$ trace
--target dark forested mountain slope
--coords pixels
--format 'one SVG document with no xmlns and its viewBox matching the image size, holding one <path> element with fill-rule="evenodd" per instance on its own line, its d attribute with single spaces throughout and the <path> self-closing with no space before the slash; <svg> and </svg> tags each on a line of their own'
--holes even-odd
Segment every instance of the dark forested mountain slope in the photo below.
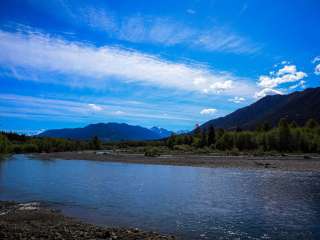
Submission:
<svg viewBox="0 0 320 240">
<path fill-rule="evenodd" d="M 202 125 L 201 128 L 208 128 L 210 125 L 218 128 L 233 129 L 239 127 L 243 129 L 253 129 L 259 124 L 266 122 L 273 126 L 276 125 L 281 118 L 286 118 L 290 121 L 295 121 L 300 125 L 304 124 L 308 119 L 313 118 L 319 121 L 320 117 L 320 87 L 316 88 L 310 88 L 303 91 L 293 93 L 286 95 L 277 95 L 267 96 L 248 106 L 237 110 L 226 116 L 211 120 Z"/>
</svg>

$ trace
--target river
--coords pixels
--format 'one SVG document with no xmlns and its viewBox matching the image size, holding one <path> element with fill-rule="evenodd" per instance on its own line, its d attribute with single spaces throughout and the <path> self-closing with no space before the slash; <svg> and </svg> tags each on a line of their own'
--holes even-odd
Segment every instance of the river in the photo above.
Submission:
<svg viewBox="0 0 320 240">
<path fill-rule="evenodd" d="M 43 160 L 33 159 L 25 155 L 15 155 L 7 159 L 0 161 L 0 200 L 13 200 L 22 202 L 33 201 L 43 201 L 62 211 L 67 215 L 79 218 L 85 221 L 106 226 L 137 227 L 146 230 L 152 230 L 167 234 L 173 234 L 183 239 L 320 239 L 320 173 L 271 170 L 250 170 L 230 168 L 211 168 L 120 163 L 80 160 Z"/>
</svg>

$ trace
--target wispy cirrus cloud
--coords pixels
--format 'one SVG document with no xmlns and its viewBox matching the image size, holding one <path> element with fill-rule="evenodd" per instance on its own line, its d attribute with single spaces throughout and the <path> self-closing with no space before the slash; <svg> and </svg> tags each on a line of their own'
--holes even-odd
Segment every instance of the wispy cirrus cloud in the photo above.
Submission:
<svg viewBox="0 0 320 240">
<path fill-rule="evenodd" d="M 112 113 L 116 114 L 114 115 L 124 115 L 126 113 L 124 112 L 119 110 Z"/>
<path fill-rule="evenodd" d="M 208 51 L 227 52 L 231 53 L 244 54 L 252 54 L 258 52 L 260 48 L 259 46 L 254 44 L 244 37 L 227 30 L 223 28 L 216 27 L 209 30 L 202 31 L 198 33 L 196 38 L 192 40 L 192 45 L 199 48 L 203 48 Z"/>
<path fill-rule="evenodd" d="M 246 100 L 245 98 L 236 96 L 233 98 L 228 99 L 229 102 L 237 103 L 241 103 Z"/>
<path fill-rule="evenodd" d="M 187 46 L 201 51 L 216 52 L 224 52 L 238 54 L 252 54 L 257 52 L 261 49 L 261 45 L 253 42 L 247 38 L 238 34 L 223 26 L 214 25 L 210 27 L 196 28 L 168 17 L 158 17 L 142 15 L 137 14 L 123 17 L 120 17 L 113 13 L 104 10 L 88 7 L 79 10 L 80 14 L 76 14 L 76 18 L 83 22 L 93 29 L 105 32 L 111 37 L 135 43 L 148 43 L 159 44 L 167 46 L 180 45 Z M 195 11 L 189 9 L 186 11 L 190 14 L 195 14 Z"/>
<path fill-rule="evenodd" d="M 226 95 L 234 95 L 240 91 L 245 95 L 250 95 L 255 90 L 255 86 L 247 80 L 233 75 L 232 73 L 215 71 L 204 66 L 186 63 L 173 62 L 154 56 L 131 50 L 109 46 L 97 47 L 87 43 L 71 42 L 61 38 L 52 37 L 48 35 L 37 32 L 28 31 L 24 32 L 12 32 L 0 31 L 0 63 L 1 67 L 6 69 L 7 73 L 17 76 L 21 79 L 25 78 L 29 80 L 44 82 L 53 82 L 59 84 L 74 86 L 84 86 L 94 88 L 100 88 L 107 85 L 112 80 L 120 81 L 127 84 L 134 83 L 148 85 L 163 88 L 171 88 L 183 91 L 215 93 L 220 93 Z M 41 73 L 50 74 L 57 74 L 52 78 L 45 78 L 41 77 Z M 61 77 L 61 75 L 70 77 L 69 78 Z"/>
<path fill-rule="evenodd" d="M 320 56 L 316 56 L 312 61 L 312 63 L 316 63 L 320 61 Z"/>
<path fill-rule="evenodd" d="M 89 27 L 97 29 L 102 31 L 106 31 L 110 32 L 118 30 L 117 29 L 117 27 L 115 18 L 104 10 L 91 7 L 92 8 L 88 8 L 80 10 L 80 16 L 82 17 L 82 21 L 84 21 Z M 77 15 L 73 15 L 73 18 L 77 18 L 79 17 L 78 13 Z"/>
<path fill-rule="evenodd" d="M 186 10 L 187 13 L 192 15 L 197 13 L 196 12 L 194 9 L 189 8 L 189 9 Z"/>
<path fill-rule="evenodd" d="M 234 31 L 230 27 L 218 23 L 214 23 L 210 21 L 204 25 L 193 25 L 171 16 L 159 16 L 144 14 L 140 12 L 134 12 L 125 15 L 121 15 L 110 8 L 105 4 L 94 4 L 76 1 L 58 0 L 60 1 L 48 1 L 44 2 L 38 1 L 29 1 L 28 4 L 41 11 L 45 11 L 49 15 L 81 28 L 88 28 L 94 31 L 99 31 L 114 39 L 137 43 L 144 43 L 157 44 L 167 46 L 179 45 L 195 49 L 199 51 L 216 52 L 225 52 L 235 54 L 250 54 L 260 52 L 262 45 L 253 41 L 248 37 Z M 197 14 L 194 9 L 189 8 L 185 10 L 189 16 Z M 243 11 L 247 8 L 247 4 L 244 4 Z M 57 8 L 60 11 L 52 11 Z"/>
<path fill-rule="evenodd" d="M 106 117 L 119 116 L 121 115 L 123 119 L 133 119 L 137 118 L 144 119 L 154 119 L 188 121 L 193 121 L 192 117 L 182 113 L 178 114 L 168 111 L 164 112 L 160 109 L 146 108 L 144 106 L 138 107 L 129 107 L 126 102 L 115 105 L 94 104 L 83 101 L 55 99 L 13 94 L 0 94 L 0 109 L 2 117 L 9 117 L 33 119 L 42 119 L 53 118 L 57 121 L 77 121 L 81 122 L 82 120 L 89 119 L 93 121 L 105 121 Z M 92 111 L 96 111 L 93 117 Z"/>
<path fill-rule="evenodd" d="M 103 110 L 103 107 L 100 106 L 92 103 L 89 103 L 88 105 L 90 109 L 92 109 L 94 111 L 98 112 Z"/>
<path fill-rule="evenodd" d="M 121 21 L 117 28 L 112 31 L 107 31 L 112 36 L 121 40 L 137 43 L 148 43 L 161 44 L 169 46 L 186 43 L 193 37 L 195 33 L 193 29 L 188 27 L 184 25 L 171 20 L 167 18 L 157 18 L 137 16 L 128 17 Z"/>
</svg>

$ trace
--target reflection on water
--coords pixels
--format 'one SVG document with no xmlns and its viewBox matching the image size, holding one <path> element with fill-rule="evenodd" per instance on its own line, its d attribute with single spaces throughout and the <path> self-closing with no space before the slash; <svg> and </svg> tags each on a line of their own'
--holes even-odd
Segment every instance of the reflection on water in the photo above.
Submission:
<svg viewBox="0 0 320 240">
<path fill-rule="evenodd" d="M 91 161 L 69 160 L 42 161 L 30 159 L 23 155 L 16 155 L 10 159 L 0 162 L 0 199 L 23 201 L 47 201 L 62 209 L 66 213 L 96 223 L 105 225 L 137 227 L 148 230 L 154 230 L 166 233 L 172 233 L 185 239 L 226 239 L 235 238 L 264 239 L 275 238 L 298 239 L 320 239 L 320 173 L 251 170 L 200 168 L 172 166 L 112 163 Z"/>
</svg>

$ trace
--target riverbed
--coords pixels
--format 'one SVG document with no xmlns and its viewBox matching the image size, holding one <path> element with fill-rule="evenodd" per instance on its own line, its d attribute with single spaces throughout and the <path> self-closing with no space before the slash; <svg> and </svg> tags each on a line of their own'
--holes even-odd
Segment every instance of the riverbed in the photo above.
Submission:
<svg viewBox="0 0 320 240">
<path fill-rule="evenodd" d="M 263 156 L 243 155 L 235 156 L 208 154 L 184 154 L 162 155 L 155 157 L 148 157 L 143 154 L 121 153 L 118 152 L 114 153 L 107 151 L 81 151 L 77 152 L 64 152 L 42 153 L 35 153 L 30 156 L 43 160 L 45 159 L 50 160 L 58 159 L 73 160 L 88 160 L 109 162 L 128 163 L 150 164 L 163 165 L 188 166 L 214 168 L 230 168 L 253 169 L 266 169 L 292 171 L 320 171 L 320 156 L 317 154 L 310 155 L 292 154 L 288 155 L 284 154 L 280 154 L 273 156 L 269 155 Z"/>
</svg>

